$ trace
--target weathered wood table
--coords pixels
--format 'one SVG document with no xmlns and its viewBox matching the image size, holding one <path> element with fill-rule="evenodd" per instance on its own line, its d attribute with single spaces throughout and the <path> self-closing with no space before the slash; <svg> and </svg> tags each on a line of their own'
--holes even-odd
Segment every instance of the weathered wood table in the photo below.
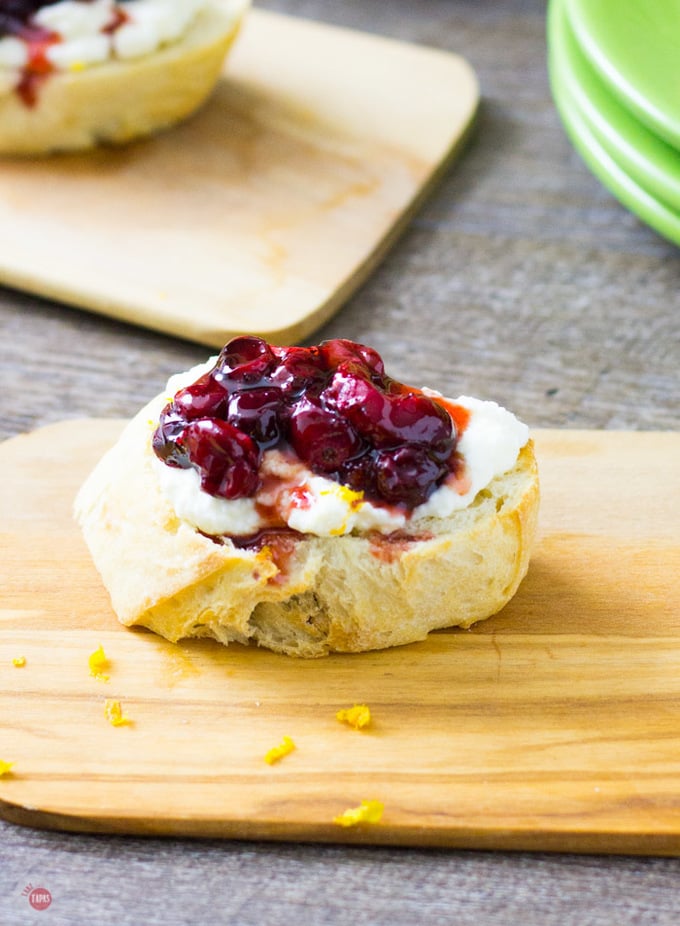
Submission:
<svg viewBox="0 0 680 926">
<path fill-rule="evenodd" d="M 569 145 L 551 102 L 545 68 L 544 3 L 539 0 L 419 0 L 370 0 L 332 4 L 323 0 L 261 0 L 259 6 L 454 51 L 466 56 L 479 75 L 483 99 L 475 132 L 466 150 L 373 276 L 318 335 L 346 336 L 375 345 L 395 376 L 455 395 L 462 391 L 500 400 L 533 426 L 677 431 L 680 394 L 680 257 L 677 249 L 635 220 L 593 179 Z M 264 925 L 285 922 L 342 924 L 511 924 L 676 924 L 680 915 L 680 859 L 492 853 L 89 836 L 31 830 L 0 823 L 0 922 L 5 926 L 26 922 L 146 924 L 231 923 Z M 1 439 L 65 418 L 130 416 L 168 374 L 204 359 L 205 348 L 6 289 L 0 291 Z M 32 910 L 23 892 L 28 884 L 49 889 L 54 902 L 46 911 Z M 0 730 L 12 719 L 0 716 Z"/>
</svg>

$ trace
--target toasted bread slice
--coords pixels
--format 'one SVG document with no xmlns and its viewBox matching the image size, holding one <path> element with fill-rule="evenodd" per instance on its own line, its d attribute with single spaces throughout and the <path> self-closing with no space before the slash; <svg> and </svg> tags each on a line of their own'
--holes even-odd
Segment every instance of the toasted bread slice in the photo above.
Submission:
<svg viewBox="0 0 680 926">
<path fill-rule="evenodd" d="M 470 506 L 445 519 L 426 518 L 395 535 L 366 534 L 320 537 L 292 533 L 273 538 L 260 550 L 238 548 L 227 538 L 209 538 L 178 518 L 160 487 L 151 442 L 153 425 L 164 399 L 158 399 L 136 416 L 84 484 L 76 500 L 76 516 L 122 624 L 145 626 L 172 641 L 190 637 L 213 637 L 222 642 L 253 642 L 278 652 L 303 657 L 317 657 L 333 652 L 359 652 L 422 640 L 433 629 L 455 626 L 466 627 L 497 612 L 512 598 L 527 570 L 536 527 L 539 499 L 537 466 L 531 441 L 522 449 L 514 467 L 480 491 Z"/>
</svg>

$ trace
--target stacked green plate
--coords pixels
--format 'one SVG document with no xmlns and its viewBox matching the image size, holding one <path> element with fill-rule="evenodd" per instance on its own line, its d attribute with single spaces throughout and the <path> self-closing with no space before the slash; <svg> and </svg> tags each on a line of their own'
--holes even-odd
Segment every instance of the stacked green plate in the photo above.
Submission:
<svg viewBox="0 0 680 926">
<path fill-rule="evenodd" d="M 664 236 L 680 245 L 680 0 L 551 0 L 548 17 L 549 68 L 553 95 L 568 134 L 592 171 L 624 205 Z"/>
</svg>

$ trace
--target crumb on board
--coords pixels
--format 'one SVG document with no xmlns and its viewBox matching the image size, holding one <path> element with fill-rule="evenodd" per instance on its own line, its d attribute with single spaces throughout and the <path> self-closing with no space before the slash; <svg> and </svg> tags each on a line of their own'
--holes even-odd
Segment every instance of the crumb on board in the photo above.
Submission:
<svg viewBox="0 0 680 926">
<path fill-rule="evenodd" d="M 16 667 L 24 667 L 26 664 L 26 656 L 19 656 L 12 659 L 12 664 Z"/>
<path fill-rule="evenodd" d="M 110 676 L 102 671 L 109 666 L 109 661 L 105 653 L 101 643 L 97 650 L 90 654 L 88 662 L 91 676 L 100 681 L 108 681 Z"/>
<path fill-rule="evenodd" d="M 384 809 L 384 805 L 379 801 L 375 800 L 362 800 L 359 806 L 347 809 L 341 814 L 333 819 L 334 824 L 344 827 L 352 827 L 363 823 L 374 824 L 379 823 L 382 817 Z"/>
<path fill-rule="evenodd" d="M 368 726 L 371 721 L 371 715 L 369 707 L 363 704 L 356 704 L 350 708 L 342 709 L 335 714 L 337 720 L 359 730 Z"/>
<path fill-rule="evenodd" d="M 272 748 L 264 755 L 264 760 L 267 764 L 271 765 L 277 762 L 292 752 L 296 748 L 292 739 L 288 736 L 284 736 L 281 743 L 279 745 Z"/>
<path fill-rule="evenodd" d="M 112 699 L 106 699 L 104 703 L 104 714 L 107 720 L 114 726 L 132 725 L 132 721 L 128 716 L 123 713 L 120 701 Z"/>
<path fill-rule="evenodd" d="M 15 763 L 6 761 L 0 760 L 0 778 L 4 775 L 9 774 Z"/>
</svg>

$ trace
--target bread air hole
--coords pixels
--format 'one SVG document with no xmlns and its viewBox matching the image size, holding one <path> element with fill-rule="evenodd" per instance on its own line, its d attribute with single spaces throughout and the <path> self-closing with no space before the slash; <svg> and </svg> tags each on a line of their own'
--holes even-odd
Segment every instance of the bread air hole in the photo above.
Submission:
<svg viewBox="0 0 680 926">
<path fill-rule="evenodd" d="M 277 649 L 284 647 L 286 651 L 304 649 L 311 643 L 317 644 L 328 637 L 329 621 L 317 595 L 311 590 L 282 602 L 261 602 L 254 609 L 249 620 L 249 626 L 252 630 L 252 638 L 262 645 Z"/>
</svg>

